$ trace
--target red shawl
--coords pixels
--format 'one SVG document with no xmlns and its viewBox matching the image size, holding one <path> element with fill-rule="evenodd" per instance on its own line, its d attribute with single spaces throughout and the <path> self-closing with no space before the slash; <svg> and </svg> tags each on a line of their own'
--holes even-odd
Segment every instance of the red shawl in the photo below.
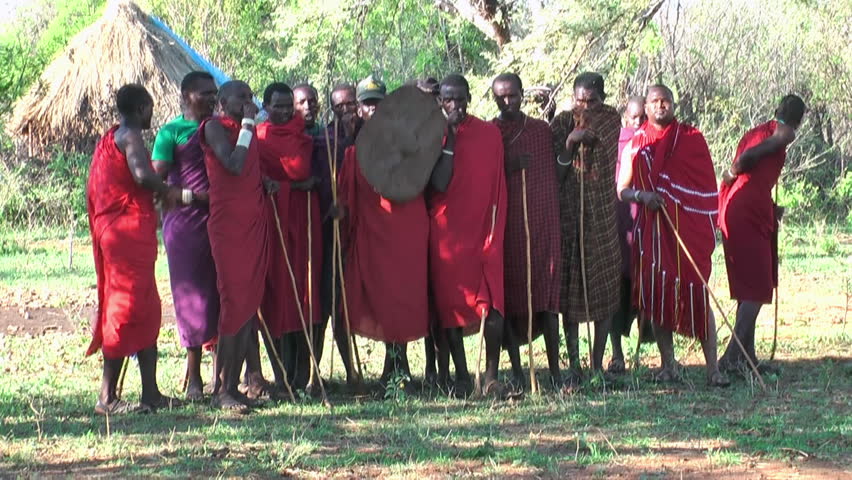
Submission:
<svg viewBox="0 0 852 480">
<path fill-rule="evenodd" d="M 711 270 L 711 256 L 715 246 L 715 230 L 717 211 L 717 198 L 715 174 L 709 150 L 703 136 L 696 128 L 674 121 L 663 130 L 658 130 L 646 122 L 636 133 L 630 146 L 633 160 L 633 187 L 645 191 L 656 191 L 666 200 L 665 208 L 699 268 L 704 279 L 709 281 Z M 634 243 L 632 247 L 632 265 L 634 276 L 634 303 L 644 317 L 666 328 L 688 336 L 705 338 L 710 310 L 707 291 L 679 245 L 672 230 L 661 213 L 642 208 L 638 214 L 634 229 Z"/>
<path fill-rule="evenodd" d="M 430 260 L 431 288 L 441 328 L 463 327 L 469 331 L 478 327 L 482 315 L 488 313 L 492 308 L 504 314 L 503 242 L 506 223 L 507 189 L 504 171 L 503 144 L 499 128 L 468 114 L 457 131 L 452 179 L 446 192 L 435 192 L 430 201 L 429 214 L 431 219 L 429 256 Z"/>
<path fill-rule="evenodd" d="M 112 359 L 125 357 L 156 345 L 161 322 L 161 306 L 156 284 L 154 270 L 157 253 L 156 231 L 158 219 L 153 203 L 153 194 L 136 183 L 129 170 L 126 157 L 115 144 L 114 135 L 119 126 L 114 126 L 100 140 L 93 155 L 87 187 L 87 206 L 97 279 L 98 307 L 93 326 L 93 337 L 85 355 L 91 355 L 101 348 L 105 358 Z"/>
<path fill-rule="evenodd" d="M 208 222 L 208 232 L 217 272 L 217 284 L 220 295 L 219 333 L 223 335 L 235 335 L 257 312 L 263 295 L 268 263 L 268 202 L 262 184 L 257 139 L 252 140 L 242 172 L 235 176 L 223 166 L 207 142 L 205 135 L 206 123 L 213 119 L 208 119 L 199 127 L 199 138 L 204 152 L 210 187 L 210 216 Z M 229 116 L 214 116 L 223 126 L 231 144 L 236 145 L 240 125 Z"/>
<path fill-rule="evenodd" d="M 293 283 L 280 242 L 279 232 L 275 224 L 274 211 L 269 207 L 269 232 L 270 264 L 266 280 L 266 289 L 261 308 L 271 334 L 275 339 L 283 334 L 301 331 L 302 325 L 296 298 L 300 299 L 302 312 L 306 321 L 310 321 L 310 312 L 313 311 L 313 324 L 320 321 L 320 277 L 322 258 L 321 222 L 318 193 L 312 191 L 310 197 L 311 221 L 311 268 L 313 305 L 311 310 L 308 298 L 308 192 L 292 189 L 289 182 L 305 181 L 311 174 L 311 162 L 313 146 L 313 139 L 304 133 L 304 121 L 300 115 L 295 115 L 288 123 L 277 125 L 266 121 L 257 126 L 258 149 L 263 173 L 280 184 L 280 189 L 274 197 L 276 202 L 288 255 L 296 280 L 296 293 L 293 289 Z"/>
<path fill-rule="evenodd" d="M 741 301 L 751 301 L 771 304 L 773 287 L 777 286 L 777 227 L 771 191 L 778 180 L 786 159 L 786 149 L 781 149 L 760 159 L 753 169 L 738 176 L 732 185 L 721 184 L 719 196 L 719 222 L 723 239 L 731 296 Z M 739 142 L 734 161 L 746 150 L 757 145 L 774 134 L 777 124 L 774 120 L 750 129 Z"/>
<path fill-rule="evenodd" d="M 365 179 L 358 165 L 355 146 L 346 149 L 344 160 L 339 176 L 339 200 L 346 210 L 342 225 L 342 234 L 346 241 L 344 274 L 350 325 L 353 332 L 366 337 L 385 342 L 404 343 L 424 337 L 428 334 L 428 305 L 427 296 L 429 219 L 423 195 L 404 203 L 391 202 L 379 195 Z"/>
</svg>

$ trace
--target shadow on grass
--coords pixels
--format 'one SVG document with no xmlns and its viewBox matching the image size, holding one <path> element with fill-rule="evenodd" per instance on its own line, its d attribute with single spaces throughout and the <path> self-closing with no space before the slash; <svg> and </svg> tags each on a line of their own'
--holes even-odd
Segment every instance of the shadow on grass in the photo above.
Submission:
<svg viewBox="0 0 852 480">
<path fill-rule="evenodd" d="M 358 401 L 335 395 L 333 414 L 316 404 L 273 404 L 246 416 L 226 415 L 199 404 L 152 415 L 133 415 L 111 418 L 108 437 L 106 420 L 91 413 L 95 394 L 73 394 L 58 398 L 0 397 L 4 441 L 11 445 L 0 459 L 0 475 L 25 473 L 129 475 L 149 473 L 184 475 L 280 475 L 285 468 L 332 470 L 361 466 L 400 468 L 423 465 L 439 468 L 466 461 L 482 465 L 515 465 L 543 473 L 612 462 L 616 457 L 673 454 L 706 457 L 709 449 L 726 449 L 740 455 L 785 458 L 792 452 L 847 465 L 852 447 L 852 366 L 849 359 L 825 358 L 778 363 L 783 372 L 777 379 L 767 378 L 769 390 L 765 393 L 747 380 L 736 379 L 731 389 L 709 389 L 703 385 L 703 368 L 687 367 L 685 383 L 674 387 L 627 375 L 616 389 L 587 388 L 573 395 L 548 394 L 519 402 L 467 401 L 425 396 L 398 401 Z"/>
</svg>

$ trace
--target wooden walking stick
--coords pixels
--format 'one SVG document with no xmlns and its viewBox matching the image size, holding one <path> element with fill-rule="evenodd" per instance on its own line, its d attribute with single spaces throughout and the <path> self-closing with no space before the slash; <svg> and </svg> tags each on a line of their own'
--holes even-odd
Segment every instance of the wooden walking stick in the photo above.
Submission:
<svg viewBox="0 0 852 480">
<path fill-rule="evenodd" d="M 129 362 L 129 357 L 124 357 L 119 377 L 117 389 L 116 394 L 116 399 L 121 399 L 123 388 L 124 381 Z"/>
<path fill-rule="evenodd" d="M 333 290 L 332 303 L 332 320 L 336 319 L 336 282 L 339 275 L 340 280 L 345 329 L 347 338 L 347 346 L 350 368 L 352 368 L 356 383 L 363 382 L 361 371 L 360 362 L 356 362 L 354 355 L 354 344 L 351 333 L 349 318 L 348 305 L 343 274 L 343 267 L 338 218 L 333 218 L 333 248 L 332 269 L 332 286 Z M 333 205 L 337 205 L 337 163 L 338 141 L 338 120 L 335 116 L 334 125 L 334 149 L 332 153 L 331 143 L 327 133 L 325 137 L 331 185 Z M 332 328 L 335 328 L 333 320 Z"/>
<path fill-rule="evenodd" d="M 308 252 L 307 269 L 307 285 L 306 292 L 308 299 L 308 308 L 309 312 L 308 317 L 309 336 L 312 346 L 314 345 L 314 331 L 313 324 L 314 320 L 313 309 L 313 299 L 312 264 L 312 216 L 311 191 L 307 190 L 307 248 Z M 308 385 L 312 385 L 315 382 L 319 374 L 318 365 L 315 369 L 313 363 L 311 366 Z"/>
<path fill-rule="evenodd" d="M 580 179 L 580 198 L 579 231 L 579 241 L 581 265 L 581 279 L 583 287 L 584 306 L 585 310 L 587 337 L 589 348 L 589 366 L 590 370 L 594 371 L 594 361 L 593 342 L 591 332 L 591 318 L 589 308 L 585 258 L 584 229 L 584 207 L 585 203 L 584 194 L 584 180 L 586 164 L 585 163 L 585 153 L 584 148 L 580 145 L 579 153 L 581 168 L 579 173 Z"/>
<path fill-rule="evenodd" d="M 482 396 L 483 392 L 481 382 L 481 360 L 484 341 L 484 336 L 485 320 L 487 316 L 487 312 L 483 310 L 481 317 L 478 339 L 478 351 L 475 374 L 475 382 L 474 389 L 472 396 L 476 398 Z"/>
<path fill-rule="evenodd" d="M 780 300 L 779 295 L 780 273 L 780 257 L 781 249 L 780 234 L 781 220 L 777 218 L 777 213 L 776 216 L 776 265 L 776 284 L 774 288 L 774 292 L 775 296 L 774 301 L 774 321 L 773 338 L 769 360 L 774 360 L 777 346 L 779 319 L 779 308 Z M 775 185 L 774 200 L 774 208 L 778 208 L 779 191 L 780 187 L 780 181 Z"/>
<path fill-rule="evenodd" d="M 294 272 L 289 256 L 285 242 L 276 203 L 274 197 L 268 196 L 272 205 L 276 226 L 281 246 L 290 276 L 296 300 L 297 309 L 301 322 L 303 331 L 307 345 L 312 367 L 318 369 L 316 358 L 314 354 L 313 346 L 309 335 L 307 326 L 302 308 L 302 303 L 299 299 L 298 290 Z M 324 405 L 331 409 L 333 407 L 328 399 L 322 380 L 319 382 L 320 389 Z"/>
<path fill-rule="evenodd" d="M 532 279 L 531 268 L 531 239 L 529 223 L 526 177 L 526 169 L 521 169 L 524 224 L 525 228 L 526 254 L 526 271 L 528 322 L 528 327 L 527 331 L 528 339 L 528 355 L 531 391 L 533 394 L 538 393 L 538 388 L 535 371 L 533 341 L 533 324 L 532 287 L 531 283 Z"/>
<path fill-rule="evenodd" d="M 258 309 L 257 313 L 259 321 L 261 325 L 263 333 L 266 337 L 268 344 L 272 347 L 271 349 L 273 357 L 279 367 L 283 373 L 282 375 L 285 387 L 292 402 L 296 402 L 294 394 L 287 378 L 287 371 L 279 355 L 278 350 L 273 339 L 260 309 Z"/>
<path fill-rule="evenodd" d="M 732 337 L 739 347 L 744 355 L 752 371 L 758 380 L 763 390 L 766 390 L 766 386 L 756 366 L 750 357 L 724 312 L 720 303 L 707 282 L 696 263 L 665 208 L 664 207 L 659 210 L 663 215 L 674 235 L 676 239 L 694 270 L 699 277 L 704 287 L 712 299 L 724 322 L 731 332 Z"/>
</svg>

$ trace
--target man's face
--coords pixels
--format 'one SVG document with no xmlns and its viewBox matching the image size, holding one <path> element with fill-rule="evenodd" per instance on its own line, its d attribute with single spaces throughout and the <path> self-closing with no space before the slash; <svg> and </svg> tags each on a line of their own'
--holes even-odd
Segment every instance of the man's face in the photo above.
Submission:
<svg viewBox="0 0 852 480">
<path fill-rule="evenodd" d="M 446 115 L 450 125 L 458 125 L 463 121 L 467 114 L 467 110 L 470 98 L 468 90 L 462 86 L 442 85 L 440 91 L 440 98 L 441 105 Z"/>
<path fill-rule="evenodd" d="M 364 120 L 365 122 L 370 120 L 374 113 L 377 107 L 381 100 L 377 99 L 367 99 L 358 103 L 358 116 Z"/>
<path fill-rule="evenodd" d="M 211 79 L 199 79 L 195 81 L 190 90 L 183 95 L 183 99 L 186 106 L 196 118 L 203 119 L 212 115 L 215 109 L 217 93 L 218 91 L 214 81 Z"/>
<path fill-rule="evenodd" d="M 224 114 L 236 119 L 243 119 L 243 110 L 245 105 L 253 102 L 253 93 L 250 87 L 246 84 L 233 86 L 230 94 L 222 99 L 221 103 Z"/>
<path fill-rule="evenodd" d="M 304 118 L 306 127 L 311 129 L 314 125 L 318 114 L 319 108 L 317 93 L 311 88 L 300 88 L 294 91 L 294 100 L 295 110 Z"/>
<path fill-rule="evenodd" d="M 520 112 L 523 96 L 522 92 L 516 83 L 511 81 L 498 81 L 492 87 L 492 91 L 494 99 L 502 115 L 508 118 L 512 118 L 517 117 Z"/>
<path fill-rule="evenodd" d="M 670 95 L 663 89 L 656 88 L 650 90 L 646 98 L 645 108 L 645 112 L 648 118 L 651 123 L 660 126 L 666 126 L 674 120 L 674 102 Z"/>
<path fill-rule="evenodd" d="M 289 122 L 293 117 L 295 112 L 293 95 L 280 92 L 274 92 L 272 95 L 269 103 L 264 105 L 264 108 L 269 115 L 269 121 L 274 124 L 283 124 Z"/>
<path fill-rule="evenodd" d="M 622 120 L 623 126 L 627 128 L 639 128 L 644 123 L 645 117 L 644 105 L 636 102 L 629 102 L 624 112 Z"/>
<path fill-rule="evenodd" d="M 139 113 L 141 126 L 144 131 L 151 128 L 154 104 L 153 99 L 149 99 L 149 101 L 142 105 L 139 109 Z"/>
<path fill-rule="evenodd" d="M 577 87 L 574 91 L 574 109 L 580 112 L 588 111 L 592 111 L 599 107 L 602 103 L 600 96 L 596 90 L 583 87 Z"/>
<path fill-rule="evenodd" d="M 334 114 L 338 120 L 342 120 L 344 116 L 354 114 L 358 109 L 358 103 L 357 103 L 354 89 L 344 89 L 332 93 L 331 98 L 331 107 Z"/>
</svg>

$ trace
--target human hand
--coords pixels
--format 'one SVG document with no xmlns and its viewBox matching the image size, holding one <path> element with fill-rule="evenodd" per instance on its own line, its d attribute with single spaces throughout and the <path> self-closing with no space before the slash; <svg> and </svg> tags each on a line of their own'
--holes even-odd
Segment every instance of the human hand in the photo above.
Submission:
<svg viewBox="0 0 852 480">
<path fill-rule="evenodd" d="M 319 183 L 319 178 L 314 176 L 310 176 L 305 180 L 297 182 L 291 182 L 290 186 L 293 189 L 301 191 L 309 191 L 314 189 Z"/>
<path fill-rule="evenodd" d="M 250 119 L 254 121 L 258 113 L 258 108 L 252 100 L 243 105 L 243 119 Z"/>
<path fill-rule="evenodd" d="M 727 169 L 723 172 L 722 179 L 722 180 L 725 184 L 729 186 L 733 184 L 737 177 L 737 175 L 732 172 L 731 169 Z"/>
<path fill-rule="evenodd" d="M 649 191 L 642 191 L 637 194 L 637 200 L 651 210 L 656 211 L 665 206 L 665 201 L 658 193 Z"/>
<path fill-rule="evenodd" d="M 280 185 L 277 181 L 267 178 L 263 178 L 262 181 L 264 188 L 265 192 L 269 195 L 276 193 L 280 190 Z"/>
<path fill-rule="evenodd" d="M 522 154 L 506 156 L 505 161 L 505 167 L 506 173 L 513 173 L 522 170 L 527 169 L 529 165 L 530 155 L 526 153 L 522 153 Z"/>
</svg>

